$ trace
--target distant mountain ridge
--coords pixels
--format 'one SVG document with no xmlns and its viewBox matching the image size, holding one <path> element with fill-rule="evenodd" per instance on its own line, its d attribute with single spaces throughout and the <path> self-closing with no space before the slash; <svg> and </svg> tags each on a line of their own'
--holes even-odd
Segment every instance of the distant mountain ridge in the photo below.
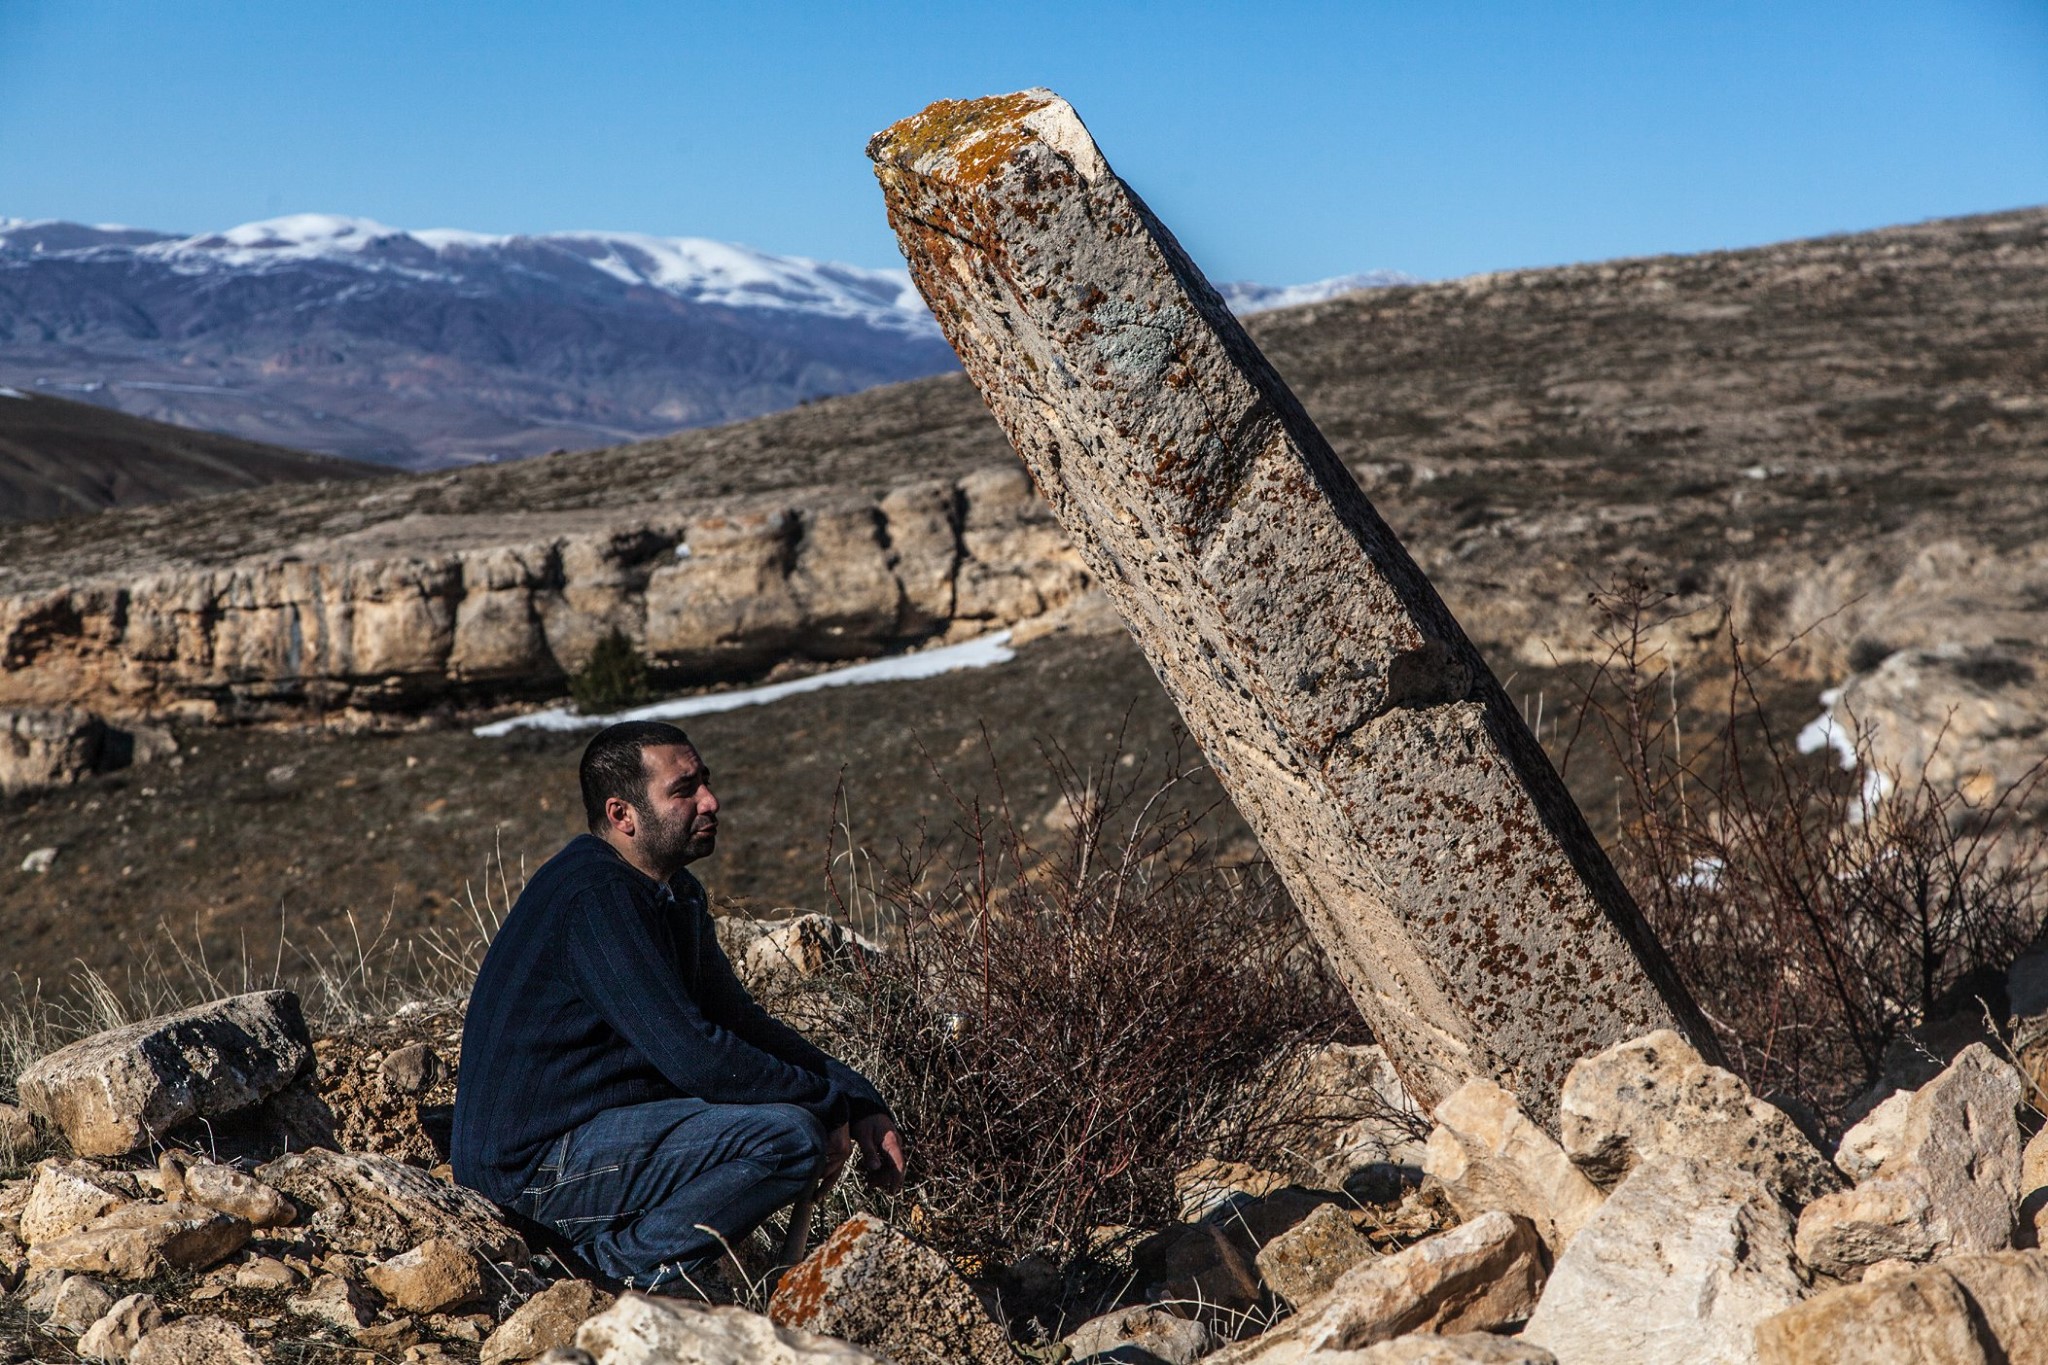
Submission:
<svg viewBox="0 0 2048 1365">
<path fill-rule="evenodd" d="M 407 231 L 360 218 L 303 213 L 192 236 L 55 221 L 0 218 L 0 385 L 76 397 L 160 421 L 401 467 L 426 468 L 617 443 L 765 414 L 814 399 L 951 370 L 957 363 L 905 273 L 778 255 L 716 241 L 619 232 L 496 235 L 447 229 Z M 1284 288 L 1243 283 L 1224 290 L 1241 313 L 1407 279 L 1382 272 Z"/>
</svg>

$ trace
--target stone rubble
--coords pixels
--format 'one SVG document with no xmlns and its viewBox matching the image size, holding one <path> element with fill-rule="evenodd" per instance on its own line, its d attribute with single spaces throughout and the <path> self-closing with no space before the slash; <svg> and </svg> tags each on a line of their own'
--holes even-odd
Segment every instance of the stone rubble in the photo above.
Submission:
<svg viewBox="0 0 2048 1365">
<path fill-rule="evenodd" d="M 578 1326 L 611 1306 L 614 1296 L 585 1280 L 562 1280 L 546 1287 L 514 1311 L 481 1345 L 480 1365 L 506 1365 L 531 1359 L 555 1347 L 573 1345 Z"/>
<path fill-rule="evenodd" d="M 1318 1206 L 1305 1220 L 1268 1242 L 1258 1253 L 1255 1262 L 1260 1279 L 1284 1302 L 1297 1309 L 1332 1287 L 1347 1270 L 1374 1255 L 1372 1244 L 1337 1203 Z"/>
<path fill-rule="evenodd" d="M 1189 1365 L 1211 1349 L 1215 1340 L 1206 1324 L 1151 1305 L 1118 1310 L 1090 1320 L 1063 1339 L 1075 1365 Z"/>
<path fill-rule="evenodd" d="M 136 1344 L 146 1335 L 164 1323 L 164 1316 L 154 1295 L 144 1293 L 130 1295 L 118 1301 L 83 1333 L 77 1345 L 77 1352 L 83 1359 L 112 1362 L 125 1362 Z"/>
<path fill-rule="evenodd" d="M 1607 1197 L 1569 1158 L 1562 1147 L 1524 1114 L 1514 1095 L 1484 1079 L 1471 1081 L 1447 1097 L 1432 1114 L 1436 1123 L 1425 1149 L 1424 1171 L 1439 1183 L 1453 1207 L 1467 1219 L 1490 1210 L 1505 1210 L 1530 1220 L 1553 1255 L 1560 1253 Z"/>
<path fill-rule="evenodd" d="M 846 1341 L 796 1328 L 736 1307 L 710 1307 L 629 1293 L 582 1325 L 576 1333 L 576 1346 L 600 1365 L 882 1365 L 948 1358 L 926 1354 L 881 1357 Z"/>
<path fill-rule="evenodd" d="M 1009 1335 L 947 1258 L 865 1213 L 846 1221 L 804 1261 L 784 1273 L 771 1300 L 768 1315 L 779 1325 L 840 1338 L 870 1349 L 902 1365 L 999 1365 L 1010 1360 Z M 580 1333 L 578 1344 L 591 1349 Z"/>
</svg>

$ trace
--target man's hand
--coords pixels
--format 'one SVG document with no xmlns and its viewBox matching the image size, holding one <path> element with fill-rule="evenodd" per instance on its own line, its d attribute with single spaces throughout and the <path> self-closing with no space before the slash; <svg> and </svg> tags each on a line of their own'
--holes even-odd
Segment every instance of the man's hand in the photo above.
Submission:
<svg viewBox="0 0 2048 1365">
<path fill-rule="evenodd" d="M 852 1152 L 853 1144 L 848 1125 L 842 1123 L 828 1134 L 816 1197 L 820 1199 L 834 1187 Z"/>
<path fill-rule="evenodd" d="M 902 1139 L 891 1117 L 886 1113 L 873 1113 L 851 1124 L 851 1136 L 859 1145 L 863 1156 L 862 1171 L 869 1182 L 885 1192 L 893 1194 L 902 1189 L 906 1160 Z"/>
</svg>

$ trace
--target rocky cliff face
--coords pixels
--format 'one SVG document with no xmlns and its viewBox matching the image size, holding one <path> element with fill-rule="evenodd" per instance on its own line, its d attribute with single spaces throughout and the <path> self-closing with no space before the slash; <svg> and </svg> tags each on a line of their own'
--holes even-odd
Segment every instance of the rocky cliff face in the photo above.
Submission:
<svg viewBox="0 0 2048 1365">
<path fill-rule="evenodd" d="M 554 693 L 610 630 L 624 631 L 670 685 L 757 674 L 782 661 L 849 659 L 1015 623 L 1061 604 L 1086 585 L 1085 575 L 1019 469 L 991 468 L 954 478 L 909 482 L 875 496 L 830 489 L 579 514 L 419 515 L 379 523 L 313 548 L 213 567 L 167 567 L 132 577 L 110 575 L 0 598 L 0 705 L 63 706 L 87 699 L 104 713 L 212 721 L 306 713 L 410 710 L 448 699 L 478 700 Z"/>
</svg>

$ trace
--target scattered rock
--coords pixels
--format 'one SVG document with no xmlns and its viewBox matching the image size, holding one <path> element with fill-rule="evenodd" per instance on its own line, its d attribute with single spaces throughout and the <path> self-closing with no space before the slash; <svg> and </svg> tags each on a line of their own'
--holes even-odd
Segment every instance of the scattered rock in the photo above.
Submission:
<svg viewBox="0 0 2048 1365">
<path fill-rule="evenodd" d="M 1925 1261 L 1954 1253 L 2001 1250 L 2012 1243 L 2020 1191 L 2020 1140 L 2015 1111 L 2022 1095 L 2019 1072 L 1981 1045 L 1973 1045 L 1910 1098 L 1898 1149 L 1864 1183 L 1813 1202 L 1799 1219 L 1797 1247 L 1801 1259 L 1819 1271 L 1849 1280 L 1880 1260 Z"/>
<path fill-rule="evenodd" d="M 17 1105 L 0 1102 L 0 1164 L 12 1165 L 16 1154 L 32 1146 L 36 1137 L 33 1119 L 29 1111 Z"/>
<path fill-rule="evenodd" d="M 506 1365 L 530 1359 L 557 1346 L 572 1345 L 579 1325 L 614 1303 L 614 1296 L 585 1280 L 564 1280 L 548 1286 L 517 1309 L 482 1343 L 481 1365 Z"/>
<path fill-rule="evenodd" d="M 60 1272 L 49 1276 L 27 1297 L 25 1307 L 44 1316 L 50 1326 L 72 1333 L 81 1333 L 113 1307 L 116 1298 L 104 1285 L 85 1275 Z"/>
<path fill-rule="evenodd" d="M 1511 1093 L 1481 1078 L 1467 1083 L 1447 1097 L 1432 1114 L 1436 1124 L 1425 1149 L 1424 1170 L 1439 1182 L 1448 1201 L 1466 1219 L 1494 1209 L 1517 1214 L 1532 1222 L 1553 1254 L 1558 1254 L 1603 1202 L 1605 1195 L 1572 1161 L 1554 1140 L 1525 1116 Z"/>
<path fill-rule="evenodd" d="M 1262 1291 L 1254 1256 L 1255 1241 L 1241 1230 L 1215 1221 L 1172 1226 L 1143 1240 L 1133 1251 L 1132 1278 L 1145 1300 L 1189 1305 L 1192 1310 L 1207 1316 L 1243 1314 L 1259 1303 Z"/>
<path fill-rule="evenodd" d="M 278 1191 L 254 1177 L 232 1167 L 194 1158 L 186 1153 L 167 1149 L 159 1158 L 158 1172 L 161 1191 L 166 1199 L 200 1204 L 241 1218 L 258 1228 L 282 1227 L 293 1222 L 298 1212 L 293 1204 Z"/>
<path fill-rule="evenodd" d="M 55 846 L 43 846 L 30 851 L 23 859 L 19 867 L 22 872 L 37 875 L 43 875 L 51 871 L 60 852 Z"/>
<path fill-rule="evenodd" d="M 26 1203 L 21 1210 L 19 1232 L 22 1240 L 32 1246 L 82 1229 L 110 1211 L 132 1201 L 141 1191 L 132 1178 L 114 1175 L 91 1161 L 54 1159 L 40 1164 Z"/>
<path fill-rule="evenodd" d="M 147 1334 L 163 1324 L 164 1316 L 154 1295 L 134 1294 L 119 1300 L 83 1334 L 77 1346 L 77 1353 L 84 1359 L 125 1363 L 136 1344 Z"/>
<path fill-rule="evenodd" d="M 289 1312 L 330 1324 L 351 1332 L 371 1324 L 374 1314 L 358 1288 L 343 1276 L 329 1273 L 315 1279 L 305 1294 L 289 1298 L 285 1305 Z"/>
<path fill-rule="evenodd" d="M 59 1128 L 78 1155 L 116 1155 L 129 1152 L 196 1118 L 222 1116 L 252 1108 L 290 1083 L 312 1060 L 312 1049 L 296 995 L 287 990 L 242 995 L 94 1035 L 44 1056 L 20 1074 L 18 1088 L 23 1104 Z"/>
<path fill-rule="evenodd" d="M 1901 1090 L 1890 1094 L 1843 1134 L 1835 1155 L 1836 1166 L 1853 1181 L 1859 1182 L 1874 1174 L 1900 1147 L 1904 1135 L 1907 1113 L 1915 1091 Z"/>
<path fill-rule="evenodd" d="M 1204 1323 L 1150 1305 L 1122 1309 L 1091 1319 L 1064 1339 L 1075 1365 L 1188 1365 L 1211 1349 L 1212 1335 Z"/>
<path fill-rule="evenodd" d="M 166 1270 L 205 1270 L 245 1246 L 252 1230 L 246 1221 L 197 1204 L 138 1202 L 120 1206 L 79 1231 L 35 1244 L 30 1251 L 31 1266 L 106 1275 L 119 1280 L 143 1280 Z"/>
<path fill-rule="evenodd" d="M 1406 1336 L 1357 1351 L 1324 1353 L 1315 1357 L 1315 1365 L 1557 1365 L 1557 1357 L 1544 1348 L 1522 1340 L 1483 1333 L 1465 1333 L 1449 1336 L 1421 1334 Z"/>
<path fill-rule="evenodd" d="M 401 1047 L 389 1053 L 379 1066 L 379 1080 L 389 1094 L 417 1098 L 432 1089 L 443 1073 L 444 1065 L 438 1053 L 425 1044 L 417 1043 Z"/>
<path fill-rule="evenodd" d="M 1520 1216 L 1494 1211 L 1386 1257 L 1353 1267 L 1323 1296 L 1272 1331 L 1216 1356 L 1217 1365 L 1290 1365 L 1297 1361 L 1326 1361 L 1333 1352 L 1353 1351 L 1415 1332 L 1455 1333 L 1498 1329 L 1524 1320 L 1536 1308 L 1543 1281 L 1543 1247 L 1532 1222 Z"/>
<path fill-rule="evenodd" d="M 1758 1175 L 1793 1209 L 1842 1187 L 1841 1177 L 1785 1111 L 1752 1095 L 1747 1085 L 1732 1073 L 1709 1064 L 1674 1030 L 1659 1030 L 1576 1062 L 1560 1095 L 1559 1132 L 1565 1153 L 1597 1184 L 1610 1190 L 1644 1159 L 1667 1154 L 1691 1156 Z"/>
<path fill-rule="evenodd" d="M 1011 1354 L 1006 1330 L 996 1322 L 969 1285 L 943 1256 L 866 1213 L 847 1220 L 811 1256 L 784 1274 L 768 1308 L 775 1323 L 837 1337 L 877 1351 L 902 1365 L 967 1365 L 971 1362 L 1008 1362 Z M 579 1332 L 578 1344 L 603 1358 Z"/>
<path fill-rule="evenodd" d="M 1559 1258 L 1523 1336 L 1577 1365 L 1633 1365 L 1647 1361 L 1746 1361 L 1756 1323 L 1803 1299 L 1808 1290 L 1793 1254 L 1792 1217 L 1760 1174 L 1693 1157 L 1670 1154 L 1645 1159 L 1618 1187 Z"/>
<path fill-rule="evenodd" d="M 385 1156 L 317 1150 L 286 1156 L 259 1169 L 258 1177 L 312 1212 L 306 1223 L 310 1232 L 334 1250 L 380 1259 L 390 1257 L 436 1235 L 458 1241 L 490 1260 L 524 1264 L 528 1253 L 521 1237 L 498 1218 L 495 1206 L 473 1191 L 437 1180 L 430 1173 Z"/>
<path fill-rule="evenodd" d="M 887 1361 L 851 1343 L 816 1334 L 734 1307 L 710 1307 L 629 1293 L 577 1329 L 576 1347 L 601 1365 L 812 1365 L 888 1365 Z M 908 1354 L 890 1357 L 902 1365 L 918 1365 L 923 1361 L 964 1360 L 971 1358 Z M 913 1310 L 915 1301 L 906 1301 L 898 1310 Z"/>
<path fill-rule="evenodd" d="M 262 1290 L 277 1290 L 291 1288 L 299 1279 L 296 1273 L 282 1261 L 270 1256 L 255 1256 L 236 1270 L 233 1282 L 239 1288 Z"/>
<path fill-rule="evenodd" d="M 1284 1114 L 1302 1134 L 1289 1145 L 1299 1148 L 1319 1183 L 1346 1190 L 1360 1171 L 1379 1166 L 1420 1167 L 1429 1119 L 1407 1094 L 1380 1044 L 1332 1044 L 1315 1049 L 1302 1058 L 1300 1083 Z"/>
<path fill-rule="evenodd" d="M 194 1316 L 180 1319 L 151 1331 L 135 1346 L 128 1358 L 129 1365 L 264 1365 L 262 1358 L 240 1328 L 219 1317 Z"/>
<path fill-rule="evenodd" d="M 405 1312 L 436 1313 L 483 1299 L 487 1287 L 476 1255 L 459 1242 L 436 1236 L 401 1254 L 367 1268 L 366 1274 L 372 1286 L 386 1299 Z"/>
<path fill-rule="evenodd" d="M 2021 1193 L 2016 1241 L 2021 1246 L 2038 1247 L 2048 1243 L 2048 1201 L 2048 1129 L 2044 1129 L 2028 1141 L 2022 1152 L 2020 1189 Z"/>
<path fill-rule="evenodd" d="M 1296 1309 L 1330 1288 L 1346 1271 L 1374 1254 L 1370 1240 L 1358 1230 L 1351 1217 L 1337 1204 L 1322 1204 L 1303 1221 L 1266 1244 L 1257 1254 L 1256 1263 L 1260 1278 L 1285 1302 Z"/>
<path fill-rule="evenodd" d="M 2048 1253 L 2007 1252 L 1959 1256 L 1903 1274 L 1832 1289 L 1762 1323 L 1755 1334 L 1758 1357 L 1765 1365 L 1855 1365 L 1859 1362 L 1922 1361 L 1953 1365 L 2036 1365 L 2048 1360 Z"/>
</svg>

